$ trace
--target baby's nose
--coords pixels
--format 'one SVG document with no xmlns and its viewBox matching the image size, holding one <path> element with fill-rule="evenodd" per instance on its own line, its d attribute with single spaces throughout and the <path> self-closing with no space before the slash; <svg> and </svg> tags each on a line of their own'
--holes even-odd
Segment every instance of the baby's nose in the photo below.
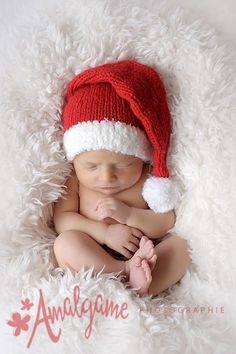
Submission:
<svg viewBox="0 0 236 354">
<path fill-rule="evenodd" d="M 106 181 L 104 182 L 109 182 L 115 180 L 116 178 L 116 176 L 113 169 L 111 168 L 104 168 L 101 172 L 101 177 L 100 175 L 101 180 Z"/>
</svg>

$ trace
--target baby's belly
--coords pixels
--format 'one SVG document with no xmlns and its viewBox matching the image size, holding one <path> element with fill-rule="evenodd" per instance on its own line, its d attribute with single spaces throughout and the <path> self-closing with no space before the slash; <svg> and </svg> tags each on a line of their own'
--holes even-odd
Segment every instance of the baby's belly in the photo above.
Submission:
<svg viewBox="0 0 236 354">
<path fill-rule="evenodd" d="M 143 199 L 141 194 L 129 192 L 130 191 L 123 191 L 127 193 L 116 193 L 118 194 L 108 196 L 101 193 L 95 192 L 88 189 L 84 188 L 80 184 L 79 193 L 79 213 L 84 216 L 88 218 L 93 220 L 97 220 L 97 215 L 95 209 L 96 204 L 99 199 L 109 197 L 113 197 L 118 199 L 124 202 L 127 206 L 134 207 L 144 209 L 148 209 L 148 205 Z M 111 218 L 107 218 L 102 221 L 110 224 L 118 222 Z"/>
</svg>

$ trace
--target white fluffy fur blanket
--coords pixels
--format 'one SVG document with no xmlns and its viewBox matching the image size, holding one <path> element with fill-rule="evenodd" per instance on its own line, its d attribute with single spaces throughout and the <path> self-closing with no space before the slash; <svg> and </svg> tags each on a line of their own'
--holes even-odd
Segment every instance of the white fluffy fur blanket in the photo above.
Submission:
<svg viewBox="0 0 236 354">
<path fill-rule="evenodd" d="M 200 21 L 190 21 L 188 14 L 179 9 L 169 9 L 168 2 L 160 5 L 158 1 L 52 0 L 38 4 L 28 1 L 29 12 L 20 12 L 15 26 L 6 24 L 1 35 L 1 104 L 0 108 L 1 126 L 1 208 L 0 311 L 1 315 L 0 338 L 1 354 L 42 353 L 126 353 L 235 354 L 236 338 L 235 300 L 236 286 L 235 163 L 236 139 L 235 102 L 236 82 L 233 64 L 236 55 L 222 44 L 213 30 Z M 160 72 L 167 87 L 173 122 L 173 131 L 168 163 L 171 174 L 180 185 L 182 192 L 181 203 L 176 211 L 177 219 L 174 232 L 189 241 L 192 252 L 192 266 L 180 283 L 154 299 L 137 297 L 134 291 L 125 288 L 114 273 L 91 278 L 91 272 L 81 272 L 74 278 L 69 272 L 63 276 L 55 266 L 52 250 L 55 235 L 49 224 L 52 213 L 52 204 L 65 190 L 63 185 L 72 168 L 64 158 L 60 120 L 66 85 L 74 75 L 87 68 L 104 63 L 128 58 L 133 58 L 156 67 Z M 73 289 L 77 285 L 81 295 L 79 309 L 86 298 L 93 302 L 98 294 L 120 306 L 127 303 L 126 318 L 105 315 L 86 312 L 80 317 L 68 315 L 53 322 L 46 319 L 51 307 L 62 307 L 67 296 L 73 304 Z M 35 327 L 41 288 L 46 313 L 40 312 L 42 322 Z M 27 297 L 33 305 L 29 306 L 24 301 Z M 91 336 L 87 337 L 91 321 Z M 7 320 L 12 320 L 13 327 L 8 324 Z"/>
</svg>

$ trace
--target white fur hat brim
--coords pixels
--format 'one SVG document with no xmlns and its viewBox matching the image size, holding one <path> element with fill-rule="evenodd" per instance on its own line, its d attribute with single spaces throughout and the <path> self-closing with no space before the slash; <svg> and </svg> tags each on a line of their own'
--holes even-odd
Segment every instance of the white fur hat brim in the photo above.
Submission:
<svg viewBox="0 0 236 354">
<path fill-rule="evenodd" d="M 80 153 L 86 151 L 104 149 L 138 157 L 144 161 L 152 161 L 152 147 L 144 132 L 139 128 L 117 121 L 111 121 L 105 118 L 101 121 L 91 121 L 81 122 L 71 127 L 64 133 L 63 140 L 64 149 L 66 153 L 67 160 L 71 161 Z"/>
</svg>

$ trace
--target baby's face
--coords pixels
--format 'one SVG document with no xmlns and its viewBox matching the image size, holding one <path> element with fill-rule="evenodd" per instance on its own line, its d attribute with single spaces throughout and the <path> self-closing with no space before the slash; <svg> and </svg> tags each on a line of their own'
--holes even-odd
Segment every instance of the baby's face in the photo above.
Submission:
<svg viewBox="0 0 236 354">
<path fill-rule="evenodd" d="M 114 194 L 131 187 L 139 180 L 142 174 L 143 165 L 143 161 L 136 157 L 119 153 L 112 152 L 102 149 L 100 150 L 83 152 L 76 156 L 73 163 L 77 177 L 80 183 L 89 189 L 108 195 Z"/>
</svg>

